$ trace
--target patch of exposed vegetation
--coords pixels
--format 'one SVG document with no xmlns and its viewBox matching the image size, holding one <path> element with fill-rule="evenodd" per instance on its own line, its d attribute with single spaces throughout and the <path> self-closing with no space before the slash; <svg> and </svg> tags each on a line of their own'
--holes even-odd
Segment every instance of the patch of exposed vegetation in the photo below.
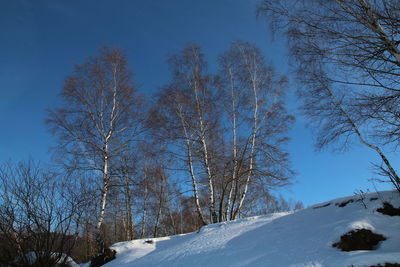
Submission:
<svg viewBox="0 0 400 267">
<path fill-rule="evenodd" d="M 384 265 L 382 265 L 379 263 L 380 264 L 369 266 L 372 267 L 400 267 L 400 263 L 384 263 Z"/>
<path fill-rule="evenodd" d="M 400 216 L 400 208 L 396 208 L 392 206 L 389 202 L 384 202 L 382 208 L 378 208 L 377 211 L 385 215 L 392 216 Z"/>
<path fill-rule="evenodd" d="M 318 206 L 317 206 L 312 209 L 317 209 L 329 206 L 332 204 L 329 202 L 328 203 Z"/>
<path fill-rule="evenodd" d="M 106 248 L 103 253 L 98 255 L 94 257 L 91 261 L 90 267 L 98 267 L 103 265 L 111 261 L 116 258 L 116 251 L 112 249 L 108 248 Z"/>
<path fill-rule="evenodd" d="M 343 251 L 368 250 L 374 250 L 377 244 L 381 241 L 387 240 L 385 239 L 387 238 L 382 235 L 374 233 L 370 230 L 366 229 L 357 229 L 359 230 L 354 230 L 347 233 L 341 236 L 339 242 L 333 244 L 332 246 L 340 249 Z"/>
<path fill-rule="evenodd" d="M 334 204 L 339 207 L 344 207 L 350 203 L 353 203 L 354 201 L 354 199 L 349 199 L 349 200 L 339 203 Z"/>
</svg>

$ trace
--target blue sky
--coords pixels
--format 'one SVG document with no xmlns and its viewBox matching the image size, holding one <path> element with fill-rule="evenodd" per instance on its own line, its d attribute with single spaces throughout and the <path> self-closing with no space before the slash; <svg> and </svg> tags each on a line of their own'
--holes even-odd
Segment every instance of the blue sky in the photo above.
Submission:
<svg viewBox="0 0 400 267">
<path fill-rule="evenodd" d="M 188 0 L 117 0 L 113 1 L 97 0 L 10 1 L 0 0 L 0 138 L 0 162 L 10 159 L 16 161 L 30 157 L 46 162 L 50 162 L 49 147 L 53 145 L 55 140 L 48 132 L 44 122 L 46 109 L 59 106 L 61 102 L 59 94 L 66 76 L 71 72 L 73 64 L 82 62 L 89 56 L 94 55 L 100 46 L 109 45 L 118 46 L 126 52 L 129 62 L 141 91 L 150 95 L 169 80 L 169 73 L 166 61 L 167 56 L 178 52 L 187 44 L 193 41 L 200 44 L 210 63 L 210 69 L 215 68 L 216 56 L 226 50 L 231 42 L 239 39 L 254 43 L 263 50 L 266 57 L 280 72 L 288 72 L 287 54 L 284 41 L 280 38 L 272 38 L 267 24 L 264 20 L 256 19 L 255 10 L 256 0 L 204 0 L 200 1 Z M 353 194 L 355 190 L 374 190 L 373 185 L 367 180 L 372 177 L 370 162 L 377 161 L 378 157 L 371 151 L 356 144 L 350 151 L 338 154 L 327 151 L 316 153 L 313 147 L 313 137 L 310 130 L 305 128 L 304 119 L 297 112 L 297 100 L 294 95 L 295 83 L 292 87 L 289 108 L 297 116 L 297 122 L 290 133 L 292 140 L 289 145 L 293 165 L 298 174 L 294 185 L 280 192 L 287 197 L 302 201 L 308 205 L 338 197 Z"/>
</svg>

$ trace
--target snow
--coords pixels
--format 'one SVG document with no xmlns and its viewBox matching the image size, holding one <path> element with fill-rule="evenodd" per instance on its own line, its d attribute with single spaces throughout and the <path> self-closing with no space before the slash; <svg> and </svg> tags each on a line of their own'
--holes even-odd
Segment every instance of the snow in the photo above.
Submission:
<svg viewBox="0 0 400 267">
<path fill-rule="evenodd" d="M 220 266 L 288 266 L 293 267 L 352 266 L 358 267 L 387 262 L 400 262 L 400 217 L 383 215 L 375 210 L 382 206 L 382 202 L 387 201 L 396 207 L 400 206 L 399 192 L 394 191 L 364 194 L 362 202 L 357 196 L 338 199 L 310 207 L 296 212 L 286 213 L 278 213 L 205 226 L 197 232 L 175 236 L 151 239 L 154 243 L 147 243 L 145 239 L 117 243 L 111 247 L 117 251 L 117 258 L 104 266 L 108 267 L 149 266 L 189 266 L 193 267 Z M 344 252 L 331 246 L 340 239 L 341 235 L 355 229 L 369 229 L 376 233 L 384 235 L 387 239 L 379 244 L 376 250 Z M 337 205 L 351 199 L 355 200 L 342 207 Z M 369 200 L 378 196 L 379 200 Z M 330 202 L 330 206 L 320 207 Z"/>
<path fill-rule="evenodd" d="M 77 264 L 72 258 L 63 253 L 61 253 L 61 255 L 57 253 L 52 253 L 52 257 L 59 257 L 60 255 L 60 260 L 59 258 L 58 263 L 62 263 L 65 259 L 65 263 L 69 265 L 71 267 L 77 267 L 81 266 L 82 267 L 82 265 Z M 36 253 L 32 251 L 33 252 L 27 252 L 29 253 L 25 254 L 25 257 L 28 262 L 33 265 L 35 262 L 37 258 L 37 257 Z M 19 264 L 20 264 L 22 259 L 21 258 L 17 258 L 14 263 Z"/>
</svg>

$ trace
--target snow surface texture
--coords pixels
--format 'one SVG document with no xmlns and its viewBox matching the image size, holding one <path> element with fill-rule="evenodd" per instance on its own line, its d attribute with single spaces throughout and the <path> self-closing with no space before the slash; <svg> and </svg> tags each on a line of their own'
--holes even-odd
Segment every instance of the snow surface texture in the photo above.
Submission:
<svg viewBox="0 0 400 267">
<path fill-rule="evenodd" d="M 383 215 L 375 210 L 385 201 L 390 202 L 396 208 L 400 206 L 399 192 L 393 191 L 378 192 L 363 195 L 364 200 L 360 201 L 360 196 L 347 197 L 320 204 L 292 213 L 278 213 L 205 226 L 198 232 L 175 236 L 151 239 L 154 243 L 146 243 L 146 239 L 117 243 L 111 247 L 117 251 L 117 258 L 104 266 L 108 267 L 149 266 L 199 266 L 203 267 L 214 266 L 268 266 L 275 267 L 286 266 L 295 267 L 350 266 L 359 267 L 388 262 L 400 262 L 400 217 Z M 388 239 L 379 243 L 376 250 L 344 252 L 331 245 L 340 240 L 340 236 L 351 230 L 362 228 L 369 229 L 376 233 L 384 235 Z M 342 207 L 336 205 L 350 200 L 355 200 Z"/>
<path fill-rule="evenodd" d="M 72 259 L 72 258 L 63 253 L 62 253 L 60 258 L 58 261 L 58 263 L 62 263 L 64 261 L 65 257 L 66 259 L 65 263 L 69 265 L 71 267 L 76 267 L 83 266 L 78 264 Z M 27 252 L 29 253 L 25 254 L 25 257 L 29 263 L 29 264 L 33 265 L 36 262 L 37 258 L 36 254 L 33 252 Z M 14 263 L 19 264 L 21 264 L 21 260 L 23 259 L 17 258 L 14 262 Z M 51 256 L 54 257 L 58 257 L 58 255 L 55 255 L 55 253 Z"/>
</svg>

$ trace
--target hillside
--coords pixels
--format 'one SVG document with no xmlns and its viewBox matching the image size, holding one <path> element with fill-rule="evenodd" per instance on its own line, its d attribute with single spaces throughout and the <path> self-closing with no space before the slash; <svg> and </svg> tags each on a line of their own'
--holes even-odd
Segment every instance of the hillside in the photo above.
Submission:
<svg viewBox="0 0 400 267">
<path fill-rule="evenodd" d="M 137 240 L 115 244 L 111 247 L 117 251 L 117 258 L 104 266 L 111 267 L 145 266 L 274 266 L 310 267 L 324 266 L 369 266 L 387 263 L 400 263 L 400 215 L 391 216 L 380 213 L 377 209 L 382 208 L 384 202 L 390 203 L 397 209 L 400 205 L 399 193 L 395 191 L 364 194 L 363 201 L 359 196 L 355 196 L 338 199 L 323 203 L 293 213 L 280 213 L 243 219 L 235 221 L 205 226 L 200 231 L 183 235 L 159 238 Z M 374 233 L 382 235 L 387 239 L 378 243 L 373 250 L 360 250 L 345 252 L 331 245 L 339 241 L 342 235 L 356 229 L 368 229 Z M 388 210 L 395 215 L 399 210 Z"/>
</svg>

